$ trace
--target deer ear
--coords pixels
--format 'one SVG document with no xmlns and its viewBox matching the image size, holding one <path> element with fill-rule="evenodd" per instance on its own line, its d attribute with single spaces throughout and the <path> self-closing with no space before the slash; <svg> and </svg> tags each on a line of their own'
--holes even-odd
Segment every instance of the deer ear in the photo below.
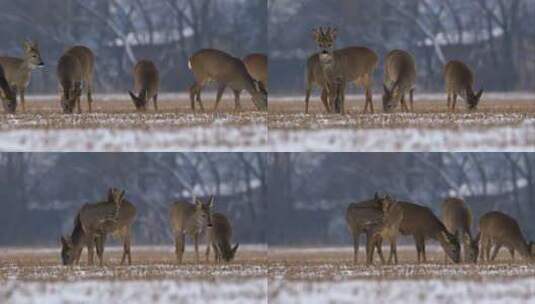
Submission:
<svg viewBox="0 0 535 304">
<path fill-rule="evenodd" d="M 213 208 L 215 199 L 213 195 L 211 196 L 210 196 L 208 204 L 209 208 Z"/>
<path fill-rule="evenodd" d="M 479 90 L 479 91 L 476 95 L 476 96 L 478 99 L 481 98 L 481 97 L 483 93 L 483 89 Z"/>
<path fill-rule="evenodd" d="M 239 243 L 235 243 L 237 244 L 232 248 L 232 255 L 234 256 L 239 246 Z"/>
<path fill-rule="evenodd" d="M 137 101 L 138 98 L 137 97 L 133 92 L 129 91 L 128 92 L 131 98 L 135 101 Z"/>
<path fill-rule="evenodd" d="M 70 246 L 70 241 L 66 238 L 63 236 L 61 236 L 60 240 L 63 246 L 66 247 Z"/>
</svg>

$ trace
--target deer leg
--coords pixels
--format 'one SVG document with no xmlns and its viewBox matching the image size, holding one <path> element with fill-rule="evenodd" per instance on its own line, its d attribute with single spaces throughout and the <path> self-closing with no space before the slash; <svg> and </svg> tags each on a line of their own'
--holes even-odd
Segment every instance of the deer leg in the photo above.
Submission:
<svg viewBox="0 0 535 304">
<path fill-rule="evenodd" d="M 397 266 L 398 262 L 397 247 L 397 243 L 396 239 L 393 239 L 391 245 L 391 250 L 393 253 L 394 258 L 394 262 Z"/>
<path fill-rule="evenodd" d="M 82 113 L 81 106 L 81 97 L 76 97 L 76 101 L 77 113 L 80 114 Z"/>
<path fill-rule="evenodd" d="M 213 111 L 215 112 L 217 109 L 223 94 L 226 87 L 226 85 L 224 84 L 220 84 L 217 89 L 216 99 L 215 104 Z"/>
<path fill-rule="evenodd" d="M 87 240 L 88 261 L 88 265 L 94 265 L 94 251 L 95 239 L 93 235 L 88 235 Z"/>
<path fill-rule="evenodd" d="M 197 83 L 195 83 L 190 86 L 190 106 L 192 111 L 195 111 L 195 101 L 197 93 L 198 87 Z"/>
<path fill-rule="evenodd" d="M 501 244 L 496 244 L 493 250 L 491 258 L 491 261 L 494 261 L 498 253 L 502 246 Z"/>
<path fill-rule="evenodd" d="M 515 250 L 513 248 L 509 248 L 509 250 L 511 257 L 514 262 L 515 259 Z"/>
<path fill-rule="evenodd" d="M 97 254 L 99 258 L 99 262 L 101 267 L 103 266 L 103 262 L 104 246 L 106 239 L 106 235 L 104 234 L 102 234 L 98 236 L 97 243 Z"/>
<path fill-rule="evenodd" d="M 179 233 L 175 235 L 175 251 L 177 264 L 181 264 L 182 262 L 185 246 L 185 237 L 184 233 L 180 232 Z"/>
<path fill-rule="evenodd" d="M 373 257 L 375 245 L 372 239 L 372 236 L 370 232 L 368 230 L 366 233 L 366 264 L 369 265 L 373 264 Z"/>
<path fill-rule="evenodd" d="M 423 258 L 423 262 L 426 263 L 427 261 L 426 256 L 425 243 L 425 239 L 422 238 L 421 243 L 422 254 Z"/>
<path fill-rule="evenodd" d="M 195 234 L 193 238 L 194 242 L 195 253 L 196 257 L 196 261 L 197 265 L 199 263 L 199 259 L 198 244 L 198 236 L 199 238 L 198 234 Z"/>
<path fill-rule="evenodd" d="M 358 251 L 359 247 L 360 235 L 358 232 L 353 232 L 353 238 L 354 254 L 353 263 L 356 264 L 358 263 Z"/>
<path fill-rule="evenodd" d="M 340 102 L 341 104 L 340 106 L 342 115 L 345 115 L 345 82 L 343 79 L 338 85 L 338 90 L 337 94 Z"/>
<path fill-rule="evenodd" d="M 410 112 L 414 112 L 413 102 L 414 100 L 414 88 L 412 88 L 412 90 L 411 88 L 409 92 L 410 106 Z"/>
<path fill-rule="evenodd" d="M 206 263 L 209 263 L 210 249 L 211 245 L 212 244 L 208 243 L 206 249 L 205 258 L 206 256 Z"/>
<path fill-rule="evenodd" d="M 311 86 L 309 85 L 308 84 L 306 89 L 305 96 L 305 114 L 308 114 L 309 108 L 309 102 L 311 91 Z"/>
<path fill-rule="evenodd" d="M 328 114 L 332 112 L 332 109 L 329 104 L 328 99 L 327 91 L 323 89 L 322 88 L 321 95 L 321 100 Z"/>
<path fill-rule="evenodd" d="M 450 110 L 451 106 L 451 94 L 449 91 L 447 94 L 447 105 L 448 111 Z"/>
<path fill-rule="evenodd" d="M 451 110 L 453 112 L 455 112 L 455 110 L 457 99 L 457 94 L 455 93 L 453 93 L 452 107 Z"/>
<path fill-rule="evenodd" d="M 153 102 L 155 111 L 158 111 L 158 102 L 157 104 L 158 98 L 158 94 L 155 94 L 153 97 Z"/>
<path fill-rule="evenodd" d="M 404 112 L 408 112 L 409 110 L 405 100 L 405 95 L 403 94 L 402 93 L 400 101 L 402 110 Z"/>
<path fill-rule="evenodd" d="M 235 102 L 235 106 L 234 110 L 235 112 L 239 112 L 241 111 L 240 96 L 241 92 L 238 90 L 234 90 Z"/>
<path fill-rule="evenodd" d="M 20 90 L 20 94 L 22 110 L 24 112 L 26 111 L 25 102 L 25 88 L 21 88 Z"/>
<path fill-rule="evenodd" d="M 490 238 L 486 240 L 488 241 L 487 242 L 485 248 L 485 253 L 486 261 L 489 262 L 490 260 L 490 252 L 492 244 L 492 240 Z"/>
<path fill-rule="evenodd" d="M 376 248 L 380 259 L 382 264 L 384 265 L 386 262 L 386 261 L 383 254 L 382 249 L 382 238 L 378 238 L 376 242 L 375 243 Z"/>
<path fill-rule="evenodd" d="M 366 86 L 365 91 L 366 104 L 368 104 L 370 109 L 370 113 L 374 113 L 373 103 L 372 98 L 371 91 L 369 87 L 367 87 Z"/>
<path fill-rule="evenodd" d="M 421 242 L 420 238 L 416 236 L 414 237 L 416 246 L 417 253 L 417 257 L 418 265 L 421 261 L 422 249 Z"/>
</svg>

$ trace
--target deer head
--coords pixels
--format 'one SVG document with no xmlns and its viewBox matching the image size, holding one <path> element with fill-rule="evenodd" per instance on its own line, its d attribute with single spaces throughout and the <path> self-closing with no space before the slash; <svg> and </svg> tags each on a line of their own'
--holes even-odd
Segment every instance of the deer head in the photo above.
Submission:
<svg viewBox="0 0 535 304">
<path fill-rule="evenodd" d="M 325 59 L 333 58 L 333 53 L 335 45 L 336 39 L 337 29 L 332 27 L 320 27 L 313 30 L 313 36 L 316 43 L 320 49 L 320 58 Z"/>
<path fill-rule="evenodd" d="M 466 103 L 469 110 L 475 110 L 477 107 L 480 101 L 481 97 L 483 93 L 483 89 L 480 90 L 476 93 L 474 93 L 471 89 L 467 89 L 466 96 Z"/>
<path fill-rule="evenodd" d="M 214 204 L 214 196 L 210 196 L 209 200 L 206 203 L 194 197 L 193 196 L 193 201 L 196 207 L 196 215 L 197 221 L 200 225 L 201 226 L 207 225 L 208 227 L 212 227 L 212 224 L 211 217 Z"/>
<path fill-rule="evenodd" d="M 133 93 L 130 91 L 129 90 L 129 94 L 135 106 L 137 111 L 143 112 L 146 111 L 147 100 L 148 94 L 147 89 L 142 89 L 139 95 L 140 96 L 137 96 Z"/>
<path fill-rule="evenodd" d="M 456 236 L 446 231 L 442 231 L 441 233 L 440 231 L 439 241 L 447 255 L 456 263 L 460 263 L 460 245 L 458 240 Z"/>
<path fill-rule="evenodd" d="M 392 112 L 397 106 L 399 102 L 399 96 L 396 84 L 393 85 L 391 89 L 390 89 L 384 84 L 383 83 L 383 88 L 384 90 L 382 98 L 383 104 L 383 111 L 387 113 Z"/>
<path fill-rule="evenodd" d="M 463 238 L 464 252 L 464 260 L 465 262 L 476 263 L 479 253 L 479 246 L 480 232 L 473 240 L 466 232 Z"/>
<path fill-rule="evenodd" d="M 28 40 L 23 43 L 24 54 L 24 58 L 30 68 L 43 67 L 44 63 L 41 57 L 38 44 L 34 41 L 33 41 Z"/>
</svg>

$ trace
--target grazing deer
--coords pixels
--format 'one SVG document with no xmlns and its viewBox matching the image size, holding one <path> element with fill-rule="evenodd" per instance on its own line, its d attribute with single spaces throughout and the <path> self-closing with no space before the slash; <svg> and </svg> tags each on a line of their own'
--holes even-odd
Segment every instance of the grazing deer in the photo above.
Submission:
<svg viewBox="0 0 535 304">
<path fill-rule="evenodd" d="M 60 86 L 62 88 L 61 99 L 61 106 L 64 113 L 69 114 L 73 113 L 75 105 L 80 103 L 80 99 L 82 92 L 82 67 L 79 60 L 73 55 L 66 53 L 60 57 L 57 67 L 57 75 Z M 80 108 L 78 105 L 78 113 L 82 113 Z"/>
<path fill-rule="evenodd" d="M 74 46 L 66 51 L 66 54 L 69 54 L 77 58 L 80 63 L 82 70 L 83 89 L 86 91 L 87 95 L 88 108 L 88 112 L 92 112 L 92 101 L 93 103 L 92 94 L 92 90 L 93 76 L 95 57 L 92 51 L 88 47 L 82 46 Z M 77 105 L 78 109 L 78 113 L 81 113 L 81 109 L 80 100 L 78 100 Z"/>
<path fill-rule="evenodd" d="M 410 111 L 414 111 L 413 104 L 414 86 L 416 79 L 416 66 L 413 57 L 408 52 L 401 50 L 393 50 L 387 54 L 385 62 L 385 68 L 383 102 L 383 108 L 384 112 L 392 112 L 401 102 L 401 110 L 409 112 L 405 99 L 405 95 L 409 93 Z"/>
<path fill-rule="evenodd" d="M 123 241 L 123 253 L 121 261 L 122 266 L 128 257 L 128 264 L 131 265 L 131 226 L 135 218 L 137 212 L 135 206 L 130 202 L 124 198 L 124 191 L 120 191 L 114 188 L 108 190 L 108 195 L 106 200 L 92 204 L 84 204 L 77 214 L 75 221 L 75 226 L 70 238 L 62 237 L 62 259 L 64 265 L 70 265 L 79 260 L 83 247 L 87 245 L 88 253 L 88 264 L 93 265 L 93 249 L 96 244 L 97 254 L 101 267 L 103 264 L 104 245 L 108 234 L 121 237 Z"/>
<path fill-rule="evenodd" d="M 379 242 L 378 246 L 381 246 L 382 240 L 385 239 L 389 241 L 390 245 L 390 252 L 388 260 L 388 264 L 392 264 L 392 260 L 394 257 L 394 263 L 397 264 L 398 262 L 397 249 L 397 238 L 399 234 L 399 228 L 403 219 L 403 209 L 399 203 L 391 198 L 388 194 L 382 201 L 382 208 L 383 216 L 382 223 L 378 225 L 375 229 L 374 238 L 374 242 Z"/>
<path fill-rule="evenodd" d="M 386 197 L 381 198 L 376 192 L 374 198 L 366 201 L 350 203 L 346 210 L 346 221 L 350 232 L 353 238 L 354 254 L 353 264 L 358 264 L 358 254 L 360 239 L 360 234 L 365 233 L 366 235 L 366 253 L 367 263 L 370 264 L 373 262 L 373 255 L 374 247 L 371 245 L 375 244 L 375 247 L 383 264 L 385 261 L 380 243 L 376 242 L 373 242 L 373 235 L 375 231 L 375 227 L 383 220 L 382 201 L 387 199 Z"/>
<path fill-rule="evenodd" d="M 192 110 L 195 110 L 195 100 L 199 104 L 201 111 L 205 111 L 201 99 L 201 91 L 209 82 L 214 82 L 218 85 L 216 101 L 214 111 L 216 110 L 226 87 L 228 86 L 233 90 L 235 98 L 235 111 L 240 111 L 240 94 L 242 90 L 246 90 L 252 96 L 254 104 L 258 110 L 263 111 L 267 110 L 267 93 L 258 82 L 249 74 L 245 65 L 241 60 L 219 50 L 211 49 L 202 49 L 191 56 L 188 62 L 188 66 L 195 78 L 195 82 L 190 89 L 190 100 Z"/>
<path fill-rule="evenodd" d="M 518 251 L 521 256 L 530 261 L 533 261 L 533 257 L 532 252 L 533 244 L 526 241 L 516 220 L 510 216 L 498 211 L 492 211 L 483 215 L 479 220 L 481 237 L 480 260 L 493 261 L 496 257 L 501 247 L 505 246 L 510 252 L 514 260 L 514 251 Z M 493 243 L 494 247 L 492 255 L 489 254 Z"/>
<path fill-rule="evenodd" d="M 24 54 L 24 58 L 4 57 L 0 57 L 0 64 L 4 69 L 5 76 L 15 95 L 19 92 L 22 109 L 22 111 L 26 111 L 25 102 L 25 91 L 29 84 L 31 77 L 31 73 L 35 68 L 44 66 L 44 64 L 40 54 L 38 43 L 31 41 L 27 41 L 23 43 Z"/>
<path fill-rule="evenodd" d="M 473 92 L 474 77 L 472 72 L 469 67 L 460 61 L 452 60 L 445 65 L 444 72 L 445 81 L 447 97 L 447 102 L 448 110 L 455 111 L 458 94 L 462 97 L 466 103 L 468 109 L 472 110 L 476 109 L 482 95 L 483 89 L 476 93 Z"/>
<path fill-rule="evenodd" d="M 460 263 L 460 245 L 458 240 L 455 235 L 449 233 L 444 225 L 433 213 L 430 208 L 407 202 L 399 202 L 399 203 L 403 210 L 403 219 L 399 228 L 399 231 L 404 235 L 413 235 L 416 244 L 418 264 L 422 261 L 426 263 L 425 240 L 428 238 L 433 238 L 439 242 L 447 255 L 456 263 Z"/>
<path fill-rule="evenodd" d="M 5 112 L 9 114 L 12 114 L 16 112 L 17 101 L 16 100 L 16 95 L 12 90 L 5 76 L 4 70 L 2 66 L 0 64 L 0 99 L 2 100 L 2 104 Z"/>
<path fill-rule="evenodd" d="M 193 239 L 195 248 L 196 260 L 197 264 L 199 261 L 198 242 L 200 237 L 205 233 L 207 227 L 212 225 L 211 221 L 214 198 L 212 195 L 206 204 L 199 199 L 193 198 L 193 204 L 179 201 L 174 203 L 173 204 L 170 209 L 170 219 L 173 233 L 175 240 L 175 250 L 177 263 L 182 263 L 183 256 L 185 248 L 185 238 L 186 234 Z"/>
<path fill-rule="evenodd" d="M 336 38 L 336 29 L 332 28 L 328 28 L 324 29 L 321 27 L 313 31 L 314 38 L 321 51 L 312 55 L 307 59 L 306 82 L 305 113 L 308 113 L 310 96 L 313 84 L 317 85 L 322 88 L 321 99 L 327 112 L 345 113 L 344 105 L 345 93 L 345 86 L 348 81 L 354 82 L 356 86 L 363 86 L 365 90 L 366 101 L 365 103 L 364 112 L 367 112 L 368 106 L 373 114 L 372 90 L 373 84 L 373 75 L 378 63 L 378 57 L 375 52 L 365 47 L 349 47 L 337 50 L 334 50 Z"/>
<path fill-rule="evenodd" d="M 470 209 L 462 199 L 450 197 L 445 199 L 442 204 L 442 219 L 443 223 L 449 232 L 454 235 L 460 240 L 463 239 L 464 262 L 476 263 L 479 251 L 479 234 L 475 239 L 472 235 L 470 227 L 472 222 L 472 215 Z M 447 255 L 445 255 L 445 261 L 447 261 Z"/>
<path fill-rule="evenodd" d="M 149 100 L 153 98 L 154 110 L 158 111 L 157 101 L 159 85 L 159 74 L 158 70 L 152 61 L 148 60 L 140 60 L 135 66 L 133 72 L 134 75 L 135 89 L 140 94 L 137 96 L 129 90 L 129 94 L 135 106 L 137 111 L 146 111 L 146 107 Z"/>
<path fill-rule="evenodd" d="M 268 57 L 264 54 L 256 53 L 252 53 L 243 58 L 243 61 L 246 67 L 249 74 L 256 80 L 257 80 L 262 87 L 264 91 L 267 91 L 268 85 Z"/>
<path fill-rule="evenodd" d="M 230 262 L 234 257 L 239 246 L 238 242 L 233 248 L 230 243 L 232 236 L 232 227 L 229 221 L 226 216 L 220 213 L 213 213 L 211 219 L 212 226 L 208 226 L 208 230 L 207 234 L 209 243 L 207 247 L 206 256 L 207 262 L 209 258 L 210 245 L 213 247 L 215 258 L 216 263 L 220 263 L 221 261 Z"/>
</svg>

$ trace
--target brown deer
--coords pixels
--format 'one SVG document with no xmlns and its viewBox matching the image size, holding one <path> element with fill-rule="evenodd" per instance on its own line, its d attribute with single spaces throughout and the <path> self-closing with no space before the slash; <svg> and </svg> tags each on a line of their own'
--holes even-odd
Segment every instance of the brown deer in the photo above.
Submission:
<svg viewBox="0 0 535 304">
<path fill-rule="evenodd" d="M 447 102 L 448 110 L 454 112 L 457 100 L 457 96 L 461 96 L 466 103 L 468 109 L 472 110 L 476 109 L 480 101 L 483 92 L 483 88 L 476 93 L 473 92 L 474 78 L 473 73 L 467 65 L 460 61 L 452 60 L 445 65 L 444 74 L 447 97 Z"/>
<path fill-rule="evenodd" d="M 389 241 L 390 245 L 390 252 L 388 260 L 388 264 L 391 264 L 393 261 L 396 265 L 398 263 L 397 248 L 397 238 L 399 234 L 399 228 L 403 219 L 403 209 L 399 203 L 391 198 L 388 194 L 382 201 L 382 206 L 383 218 L 381 223 L 375 229 L 374 238 L 374 242 L 378 242 L 378 246 L 382 246 L 382 240 L 385 239 Z"/>
<path fill-rule="evenodd" d="M 4 70 L 2 66 L 0 64 L 0 99 L 2 100 L 2 104 L 5 112 L 9 114 L 12 114 L 16 112 L 17 101 L 16 100 L 16 96 L 12 90 L 5 76 Z"/>
<path fill-rule="evenodd" d="M 243 58 L 243 61 L 246 67 L 249 74 L 256 80 L 257 80 L 262 87 L 264 91 L 267 91 L 268 85 L 268 57 L 264 54 L 256 53 L 252 53 Z"/>
<path fill-rule="evenodd" d="M 88 253 L 88 264 L 93 265 L 93 249 L 96 244 L 97 254 L 101 267 L 103 263 L 104 245 L 108 234 L 121 237 L 123 241 L 123 253 L 121 261 L 122 266 L 128 257 L 128 264 L 131 265 L 131 226 L 135 218 L 137 212 L 135 206 L 130 202 L 124 198 L 124 191 L 113 188 L 108 190 L 107 200 L 91 204 L 84 204 L 77 214 L 75 221 L 75 226 L 70 238 L 62 237 L 62 260 L 64 265 L 71 265 L 79 260 L 83 247 L 87 245 Z"/>
<path fill-rule="evenodd" d="M 470 209 L 462 199 L 450 197 L 445 199 L 442 204 L 442 220 L 445 226 L 450 233 L 456 236 L 459 240 L 463 239 L 464 262 L 476 263 L 477 261 L 479 250 L 479 234 L 475 239 L 472 235 L 470 227 L 472 222 L 472 215 Z M 447 261 L 447 255 L 445 255 L 445 261 Z"/>
<path fill-rule="evenodd" d="M 4 68 L 5 77 L 16 97 L 19 92 L 22 109 L 22 111 L 26 111 L 25 102 L 25 91 L 29 84 L 31 77 L 31 72 L 38 67 L 43 67 L 44 63 L 41 57 L 38 44 L 32 41 L 27 41 L 23 43 L 24 54 L 24 58 L 4 57 L 0 57 L 0 65 Z"/>
<path fill-rule="evenodd" d="M 191 107 L 195 112 L 195 100 L 199 105 L 201 111 L 205 111 L 201 99 L 201 92 L 204 87 L 211 82 L 217 83 L 218 87 L 214 111 L 216 110 L 226 87 L 228 86 L 233 90 L 235 98 L 235 111 L 239 111 L 241 107 L 239 99 L 241 91 L 244 90 L 251 94 L 254 103 L 257 109 L 261 111 L 267 110 L 267 93 L 258 82 L 249 74 L 245 65 L 239 58 L 236 58 L 222 51 L 214 49 L 202 49 L 190 57 L 188 65 L 194 76 L 195 82 L 190 88 L 190 97 Z"/>
<path fill-rule="evenodd" d="M 82 46 L 74 46 L 69 49 L 65 53 L 73 56 L 78 59 L 81 66 L 82 72 L 82 88 L 86 91 L 87 95 L 88 108 L 88 112 L 92 112 L 92 101 L 93 103 L 92 94 L 92 90 L 93 76 L 95 57 L 92 51 L 88 47 Z M 78 113 L 81 113 L 81 109 L 80 100 L 78 100 L 77 105 Z"/>
<path fill-rule="evenodd" d="M 230 243 L 232 236 L 232 228 L 231 224 L 225 215 L 218 213 L 213 213 L 211 220 L 212 225 L 208 227 L 208 232 L 207 232 L 209 244 L 208 243 L 206 255 L 208 261 L 209 256 L 210 246 L 211 245 L 214 251 L 216 264 L 222 261 L 229 262 L 233 260 L 240 243 L 236 243 L 233 248 Z"/>
<path fill-rule="evenodd" d="M 485 214 L 479 220 L 481 237 L 480 260 L 483 261 L 494 261 L 501 247 L 504 246 L 509 250 L 514 260 L 514 251 L 518 251 L 520 255 L 529 261 L 533 261 L 532 248 L 533 248 L 532 243 L 526 241 L 516 220 L 508 215 L 498 211 L 492 211 Z M 493 244 L 495 246 L 491 256 L 490 251 Z"/>
<path fill-rule="evenodd" d="M 358 262 L 358 254 L 360 239 L 360 234 L 365 233 L 366 237 L 366 254 L 367 264 L 371 264 L 373 260 L 374 243 L 382 263 L 385 263 L 385 261 L 380 244 L 380 242 L 374 242 L 373 235 L 376 231 L 376 227 L 381 223 L 383 219 L 382 202 L 388 198 L 384 197 L 380 197 L 376 192 L 374 198 L 364 201 L 350 203 L 346 210 L 346 222 L 353 239 L 354 255 L 353 261 L 356 265 Z"/>
<path fill-rule="evenodd" d="M 365 102 L 364 112 L 367 112 L 369 106 L 371 112 L 373 113 L 372 91 L 373 87 L 373 75 L 378 63 L 378 57 L 376 53 L 368 48 L 364 47 L 349 47 L 337 50 L 334 50 L 336 38 L 336 29 L 332 28 L 321 28 L 313 30 L 314 39 L 321 51 L 312 55 L 307 59 L 306 82 L 305 113 L 308 113 L 309 107 L 309 100 L 313 84 L 322 88 L 321 99 L 327 112 L 345 113 L 344 103 L 345 99 L 345 88 L 346 82 L 354 82 L 356 86 L 363 86 L 365 90 L 366 101 Z"/>
<path fill-rule="evenodd" d="M 439 242 L 447 255 L 456 263 L 460 263 L 460 245 L 458 240 L 455 235 L 449 233 L 444 225 L 433 213 L 429 208 L 408 202 L 399 202 L 399 203 L 403 210 L 403 219 L 399 228 L 399 231 L 404 235 L 412 235 L 416 244 L 418 264 L 422 261 L 426 263 L 425 240 L 429 238 L 433 238 Z"/>
<path fill-rule="evenodd" d="M 413 57 L 408 52 L 401 50 L 393 50 L 387 54 L 385 62 L 385 68 L 383 102 L 383 108 L 384 112 L 392 112 L 401 102 L 401 110 L 409 112 L 405 99 L 405 95 L 409 93 L 410 111 L 414 111 L 413 104 L 414 86 L 416 79 L 416 66 Z"/>
<path fill-rule="evenodd" d="M 75 56 L 66 53 L 60 57 L 57 67 L 57 75 L 60 86 L 62 90 L 60 103 L 64 113 L 69 114 L 73 113 L 76 104 L 79 105 L 82 92 L 82 67 L 79 60 Z M 78 107 L 78 113 L 82 113 L 80 107 Z"/>
<path fill-rule="evenodd" d="M 148 60 L 140 60 L 135 66 L 133 71 L 134 77 L 134 86 L 136 91 L 139 92 L 137 96 L 129 90 L 129 94 L 135 106 L 137 111 L 146 111 L 147 104 L 151 98 L 153 101 L 155 111 L 158 111 L 157 101 L 159 85 L 159 74 L 158 70 L 152 61 Z"/>
<path fill-rule="evenodd" d="M 214 201 L 214 197 L 212 195 L 206 204 L 199 199 L 193 198 L 193 203 L 191 203 L 180 201 L 174 202 L 170 209 L 170 219 L 172 230 L 175 240 L 175 250 L 177 263 L 182 263 L 184 251 L 185 251 L 185 238 L 186 234 L 194 241 L 196 260 L 197 264 L 199 260 L 198 242 L 200 237 L 204 235 L 207 227 L 212 225 L 211 219 Z"/>
</svg>

